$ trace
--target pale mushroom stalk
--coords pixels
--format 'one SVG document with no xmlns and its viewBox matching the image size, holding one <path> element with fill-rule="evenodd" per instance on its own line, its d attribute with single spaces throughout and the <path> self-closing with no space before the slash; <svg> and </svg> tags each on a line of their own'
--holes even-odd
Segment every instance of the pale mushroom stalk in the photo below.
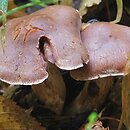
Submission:
<svg viewBox="0 0 130 130">
<path fill-rule="evenodd" d="M 37 98 L 42 102 L 40 103 L 43 103 L 45 107 L 51 110 L 57 114 L 61 114 L 64 104 L 65 99 L 66 91 L 65 85 L 61 74 L 59 68 L 54 65 L 50 63 L 48 65 L 48 70 L 47 68 L 49 76 L 45 81 L 41 83 L 36 85 L 32 85 L 32 89 Z"/>
<path fill-rule="evenodd" d="M 88 51 L 89 57 L 89 63 L 83 67 L 82 68 L 71 71 L 71 75 L 74 79 L 79 80 L 92 80 L 105 77 L 118 76 L 124 76 L 128 74 L 129 72 L 130 65 L 128 61 L 130 54 L 130 28 L 126 26 L 114 24 L 106 22 L 99 22 L 88 25 L 83 31 L 82 29 L 81 35 L 83 44 L 85 45 Z M 122 82 L 125 82 L 126 86 L 123 93 L 122 102 L 124 102 L 123 100 L 129 97 L 124 97 L 125 95 L 125 91 L 127 96 L 128 94 L 129 88 L 127 85 L 129 84 L 127 78 Z M 127 107 L 123 107 L 123 112 L 126 111 L 129 113 L 130 113 L 128 108 Z M 127 118 L 127 122 L 125 119 L 126 124 L 126 126 L 128 121 L 130 125 L 130 123 Z"/>
</svg>

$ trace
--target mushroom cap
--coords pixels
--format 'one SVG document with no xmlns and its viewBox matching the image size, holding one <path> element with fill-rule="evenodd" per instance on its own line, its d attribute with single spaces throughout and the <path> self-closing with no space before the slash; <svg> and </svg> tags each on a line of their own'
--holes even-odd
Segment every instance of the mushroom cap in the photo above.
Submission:
<svg viewBox="0 0 130 130">
<path fill-rule="evenodd" d="M 17 29 L 16 28 L 22 21 L 21 17 L 20 19 L 18 18 L 19 19 L 14 19 L 8 22 L 6 28 L 6 40 L 4 48 L 4 53 L 0 42 L 0 78 L 1 80 L 10 84 L 21 84 L 26 85 L 37 84 L 42 82 L 48 77 L 48 73 L 46 71 L 47 64 L 44 60 L 42 55 L 37 47 L 37 45 L 39 41 L 39 39 L 35 39 L 37 36 L 38 38 L 38 30 L 31 30 L 36 32 L 31 34 L 31 37 L 28 42 L 24 42 L 25 34 L 27 32 L 26 29 L 21 28 Z"/>
<path fill-rule="evenodd" d="M 6 42 L 5 40 L 4 54 L 1 43 L 0 46 L 0 79 L 10 84 L 19 84 L 28 85 L 37 84 L 43 82 L 48 76 L 46 69 L 47 65 L 47 61 L 49 61 L 57 66 L 62 69 L 68 70 L 75 69 L 84 65 L 82 64 L 88 62 L 88 55 L 86 55 L 86 50 L 81 42 L 80 33 L 80 26 L 81 24 L 80 17 L 77 11 L 73 8 L 66 6 L 54 5 L 41 10 L 34 13 L 30 15 L 11 20 L 7 22 L 6 27 L 7 28 L 6 33 Z M 0 32 L 2 28 L 1 26 Z"/>
<path fill-rule="evenodd" d="M 71 76 L 76 79 L 79 80 L 90 80 L 105 77 L 112 76 L 116 76 L 125 75 L 129 73 L 129 69 L 130 65 L 129 61 L 130 53 L 130 28 L 122 25 L 119 25 L 106 22 L 98 22 L 92 24 L 87 27 L 81 32 L 81 36 L 83 43 L 86 47 L 88 51 L 89 55 L 89 63 L 83 67 L 73 71 L 71 71 Z"/>
<path fill-rule="evenodd" d="M 70 70 L 78 68 L 83 66 L 83 63 L 87 64 L 88 62 L 88 54 L 86 54 L 87 50 L 85 48 L 82 43 L 80 34 L 81 22 L 80 16 L 78 12 L 78 11 L 73 8 L 68 6 L 59 5 L 55 5 L 53 6 L 49 6 L 49 7 L 44 9 L 43 11 L 41 10 L 37 13 L 40 15 L 40 18 L 38 15 L 36 19 L 35 18 L 36 23 L 38 21 L 46 18 L 46 20 L 45 24 L 47 24 L 44 30 L 45 31 L 45 35 L 47 38 L 48 39 L 47 44 L 46 43 L 44 49 L 45 51 L 45 56 L 47 59 L 49 61 L 57 66 L 62 69 L 66 70 Z M 39 23 L 36 27 L 41 28 L 42 25 L 43 27 L 43 23 Z M 42 17 L 41 19 L 41 15 L 43 15 L 43 19 Z M 35 12 L 34 15 L 36 14 Z"/>
</svg>

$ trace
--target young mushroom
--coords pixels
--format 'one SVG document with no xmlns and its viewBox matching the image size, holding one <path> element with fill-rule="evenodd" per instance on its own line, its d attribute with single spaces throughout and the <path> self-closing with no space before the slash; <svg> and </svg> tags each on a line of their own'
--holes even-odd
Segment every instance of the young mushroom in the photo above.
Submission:
<svg viewBox="0 0 130 130">
<path fill-rule="evenodd" d="M 129 66 L 130 46 L 130 28 L 122 25 L 120 25 L 104 22 L 99 22 L 91 24 L 90 25 L 83 30 L 82 29 L 81 36 L 82 40 L 88 51 L 89 55 L 89 63 L 83 67 L 75 70 L 71 71 L 71 75 L 74 79 L 79 80 L 90 80 L 103 78 L 102 82 L 106 82 L 103 77 L 105 77 L 126 75 L 129 73 L 130 64 Z M 110 84 L 111 83 L 107 83 L 105 87 L 105 89 L 103 85 L 98 88 L 104 91 L 97 93 L 98 94 L 96 97 L 96 102 L 93 97 L 88 100 L 88 92 L 89 88 L 88 85 L 83 88 L 79 95 L 72 104 L 71 103 L 69 110 L 71 114 L 72 109 L 76 112 L 83 112 L 88 109 L 88 105 L 89 105 L 91 101 L 92 103 L 94 100 L 95 106 L 93 106 L 94 109 L 101 100 L 101 96 L 102 98 L 103 97 L 103 101 L 107 94 L 109 90 Z M 105 93 L 105 97 L 103 96 L 102 97 L 102 92 L 103 93 Z M 110 80 L 110 78 L 107 79 Z M 98 81 L 99 80 L 95 81 L 98 82 Z"/>
<path fill-rule="evenodd" d="M 83 63 L 88 63 L 88 55 L 86 55 L 86 50 L 83 45 L 81 41 L 80 34 L 80 30 L 81 22 L 79 14 L 75 9 L 71 7 L 58 5 L 54 5 L 41 10 L 34 13 L 30 15 L 11 20 L 6 24 L 7 29 L 6 32 L 6 39 L 4 49 L 4 54 L 3 49 L 1 45 L 0 46 L 0 79 L 8 83 L 13 84 L 19 84 L 28 85 L 37 84 L 43 82 L 48 76 L 46 69 L 47 65 L 47 61 L 49 61 L 57 66 L 62 69 L 69 70 L 75 69 L 83 66 Z"/>
</svg>

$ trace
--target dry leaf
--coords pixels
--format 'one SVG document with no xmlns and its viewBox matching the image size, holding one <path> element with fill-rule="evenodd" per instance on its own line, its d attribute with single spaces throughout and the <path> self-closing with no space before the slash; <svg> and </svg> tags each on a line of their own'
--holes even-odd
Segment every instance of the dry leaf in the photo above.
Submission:
<svg viewBox="0 0 130 130">
<path fill-rule="evenodd" d="M 83 2 L 86 7 L 90 7 L 94 5 L 98 5 L 101 1 L 102 0 L 83 0 L 82 4 Z"/>
<path fill-rule="evenodd" d="M 31 116 L 18 106 L 14 103 L 16 102 L 11 101 L 11 100 L 6 98 L 2 96 L 0 96 L 0 129 L 5 130 L 32 130 L 45 130 L 45 128 L 41 127 L 40 124 L 35 121 Z"/>
<path fill-rule="evenodd" d="M 130 129 L 130 74 L 128 74 L 128 75 L 124 77 L 122 84 L 122 120 L 123 122 L 126 126 L 128 130 Z"/>
<path fill-rule="evenodd" d="M 8 16 L 9 20 L 10 19 L 23 16 L 27 15 L 25 11 L 25 9 L 18 11 Z M 8 6 L 8 10 L 10 10 L 17 7 L 14 3 L 14 0 L 9 0 Z"/>
<path fill-rule="evenodd" d="M 63 5 L 67 5 L 71 6 L 73 2 L 72 0 L 61 0 L 60 4 Z"/>
<path fill-rule="evenodd" d="M 92 129 L 90 130 L 109 130 L 108 126 L 107 128 L 104 128 L 101 121 L 97 120 L 93 125 Z M 85 124 L 78 130 L 86 130 L 85 127 L 87 124 Z"/>
<path fill-rule="evenodd" d="M 87 8 L 93 6 L 93 5 L 97 5 L 102 1 L 100 0 L 83 0 L 80 6 L 80 7 L 79 11 L 82 17 L 85 13 L 86 15 L 87 9 Z"/>
</svg>

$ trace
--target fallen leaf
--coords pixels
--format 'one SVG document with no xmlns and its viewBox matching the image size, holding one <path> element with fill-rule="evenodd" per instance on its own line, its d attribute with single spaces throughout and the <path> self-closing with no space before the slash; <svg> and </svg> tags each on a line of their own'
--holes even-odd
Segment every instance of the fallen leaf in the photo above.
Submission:
<svg viewBox="0 0 130 130">
<path fill-rule="evenodd" d="M 72 0 L 61 0 L 60 4 L 63 5 L 67 5 L 71 6 L 73 2 Z"/>
<path fill-rule="evenodd" d="M 93 6 L 93 5 L 97 5 L 102 1 L 100 0 L 83 0 L 80 6 L 79 11 L 82 17 L 85 13 L 86 15 L 87 9 L 87 8 Z"/>
<path fill-rule="evenodd" d="M 11 100 L 6 98 L 7 97 L 1 96 L 0 97 L 0 129 L 5 130 L 32 130 L 45 130 L 45 128 L 41 127 L 40 124 L 35 121 L 29 114 L 24 111 L 25 110 L 16 105 L 16 103 Z"/>
</svg>

